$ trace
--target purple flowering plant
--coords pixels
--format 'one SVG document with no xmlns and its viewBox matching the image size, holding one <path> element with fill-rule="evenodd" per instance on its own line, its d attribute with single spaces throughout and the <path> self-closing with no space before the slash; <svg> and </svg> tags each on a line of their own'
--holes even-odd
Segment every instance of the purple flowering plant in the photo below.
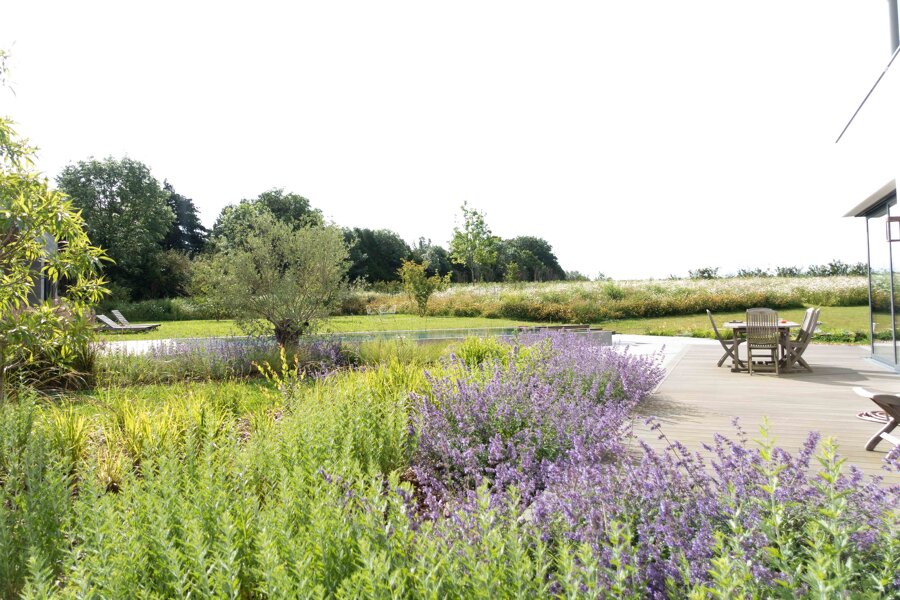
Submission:
<svg viewBox="0 0 900 600">
<path fill-rule="evenodd" d="M 474 366 L 458 363 L 452 375 L 430 379 L 431 394 L 418 397 L 414 424 L 419 443 L 412 463 L 419 484 L 423 487 L 429 510 L 438 513 L 446 499 L 472 500 L 477 487 L 486 479 L 499 502 L 505 490 L 513 486 L 526 503 L 544 488 L 549 467 L 578 445 L 588 445 L 603 454 L 613 449 L 622 435 L 632 407 L 658 383 L 663 373 L 657 357 L 638 357 L 600 346 L 588 337 L 564 333 L 530 336 L 509 344 L 508 360 L 490 360 Z"/>
</svg>

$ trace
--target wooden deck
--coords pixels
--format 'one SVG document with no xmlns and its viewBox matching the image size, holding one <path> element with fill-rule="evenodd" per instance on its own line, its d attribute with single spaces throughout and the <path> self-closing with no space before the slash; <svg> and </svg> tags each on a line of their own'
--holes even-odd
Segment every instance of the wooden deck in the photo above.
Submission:
<svg viewBox="0 0 900 600">
<path fill-rule="evenodd" d="M 864 451 L 865 442 L 883 425 L 858 418 L 856 413 L 878 409 L 874 403 L 853 393 L 852 386 L 861 386 L 884 392 L 900 392 L 900 375 L 868 358 L 867 348 L 855 346 L 810 345 L 804 356 L 814 371 L 785 374 L 731 373 L 728 363 L 717 369 L 716 364 L 723 351 L 720 345 L 687 345 L 671 362 L 667 376 L 654 394 L 638 407 L 638 417 L 655 416 L 669 439 L 680 441 L 693 450 L 700 450 L 703 443 L 710 443 L 715 432 L 729 435 L 734 432 L 732 421 L 736 416 L 751 439 L 759 439 L 759 429 L 764 417 L 768 418 L 770 433 L 777 445 L 793 452 L 799 448 L 810 431 L 819 431 L 824 439 L 830 436 L 838 442 L 840 455 L 867 474 L 885 476 L 885 482 L 900 483 L 900 475 L 888 473 L 881 468 L 883 458 L 892 446 L 883 440 L 873 452 Z M 661 448 L 666 444 L 639 419 L 635 419 L 635 434 L 655 447 Z"/>
</svg>

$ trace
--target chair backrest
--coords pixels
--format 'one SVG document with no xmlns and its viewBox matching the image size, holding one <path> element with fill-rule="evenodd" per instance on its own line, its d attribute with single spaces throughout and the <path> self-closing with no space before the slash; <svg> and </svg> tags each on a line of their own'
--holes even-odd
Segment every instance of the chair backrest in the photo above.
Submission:
<svg viewBox="0 0 900 600">
<path fill-rule="evenodd" d="M 706 308 L 706 311 L 716 337 L 722 343 L 722 338 L 718 330 L 713 316 L 710 310 Z"/>
<path fill-rule="evenodd" d="M 102 314 L 96 314 L 96 318 L 108 327 L 115 329 L 120 329 L 123 327 L 113 321 L 108 317 Z"/>
<path fill-rule="evenodd" d="M 777 345 L 779 342 L 778 317 L 777 312 L 771 309 L 763 308 L 753 308 L 747 310 L 746 314 L 747 334 L 747 343 L 754 345 Z"/>
<path fill-rule="evenodd" d="M 116 309 L 111 310 L 111 312 L 116 319 L 117 319 L 119 323 L 126 326 L 131 325 L 124 316 L 123 316 L 121 312 Z"/>
</svg>

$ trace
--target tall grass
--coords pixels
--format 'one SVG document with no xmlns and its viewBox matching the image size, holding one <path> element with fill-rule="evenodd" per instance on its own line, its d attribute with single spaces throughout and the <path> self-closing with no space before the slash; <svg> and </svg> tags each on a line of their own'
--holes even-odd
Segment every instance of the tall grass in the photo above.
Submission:
<svg viewBox="0 0 900 600">
<path fill-rule="evenodd" d="M 700 313 L 707 309 L 720 312 L 744 310 L 758 305 L 779 309 L 798 308 L 806 305 L 829 306 L 857 306 L 869 303 L 866 277 L 799 277 L 795 278 L 737 278 L 706 280 L 681 280 L 602 282 L 557 282 L 549 283 L 456 285 L 432 296 L 427 314 L 439 316 L 489 317 L 539 321 L 596 323 L 612 319 L 652 317 Z M 370 307 L 394 305 L 404 312 L 411 312 L 413 308 L 403 302 L 402 298 L 369 292 L 366 297 Z"/>
</svg>

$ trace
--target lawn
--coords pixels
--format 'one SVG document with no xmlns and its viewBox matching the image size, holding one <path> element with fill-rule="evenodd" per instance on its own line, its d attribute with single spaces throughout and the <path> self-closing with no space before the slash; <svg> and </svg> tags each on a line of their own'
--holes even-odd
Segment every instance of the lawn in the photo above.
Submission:
<svg viewBox="0 0 900 600">
<path fill-rule="evenodd" d="M 424 317 L 402 314 L 395 315 L 339 316 L 328 319 L 322 330 L 326 332 L 346 332 L 407 330 L 508 327 L 525 324 L 534 324 L 519 320 L 476 317 Z M 212 337 L 242 335 L 240 329 L 230 320 L 195 320 L 193 321 L 175 321 L 163 322 L 155 331 L 133 334 L 102 334 L 98 338 L 109 341 L 170 339 Z"/>
<path fill-rule="evenodd" d="M 435 316 L 421 317 L 403 314 L 394 315 L 342 316 L 329 318 L 322 330 L 330 332 L 342 332 L 507 327 L 532 323 L 520 320 L 477 317 L 441 317 Z M 710 337 L 712 333 L 707 314 L 700 314 L 652 318 L 612 320 L 594 324 L 618 333 Z M 239 328 L 230 320 L 164 321 L 156 331 L 137 334 L 102 334 L 99 339 L 115 341 L 139 339 L 143 340 L 212 337 L 241 335 Z M 867 306 L 848 307 L 822 307 L 820 330 L 826 334 L 833 334 L 838 337 L 846 332 L 856 332 L 866 341 L 867 323 L 869 319 L 869 310 Z M 744 318 L 744 312 L 739 311 L 715 313 L 717 323 Z M 804 315 L 804 309 L 785 309 L 778 312 L 782 317 L 801 322 Z"/>
</svg>

